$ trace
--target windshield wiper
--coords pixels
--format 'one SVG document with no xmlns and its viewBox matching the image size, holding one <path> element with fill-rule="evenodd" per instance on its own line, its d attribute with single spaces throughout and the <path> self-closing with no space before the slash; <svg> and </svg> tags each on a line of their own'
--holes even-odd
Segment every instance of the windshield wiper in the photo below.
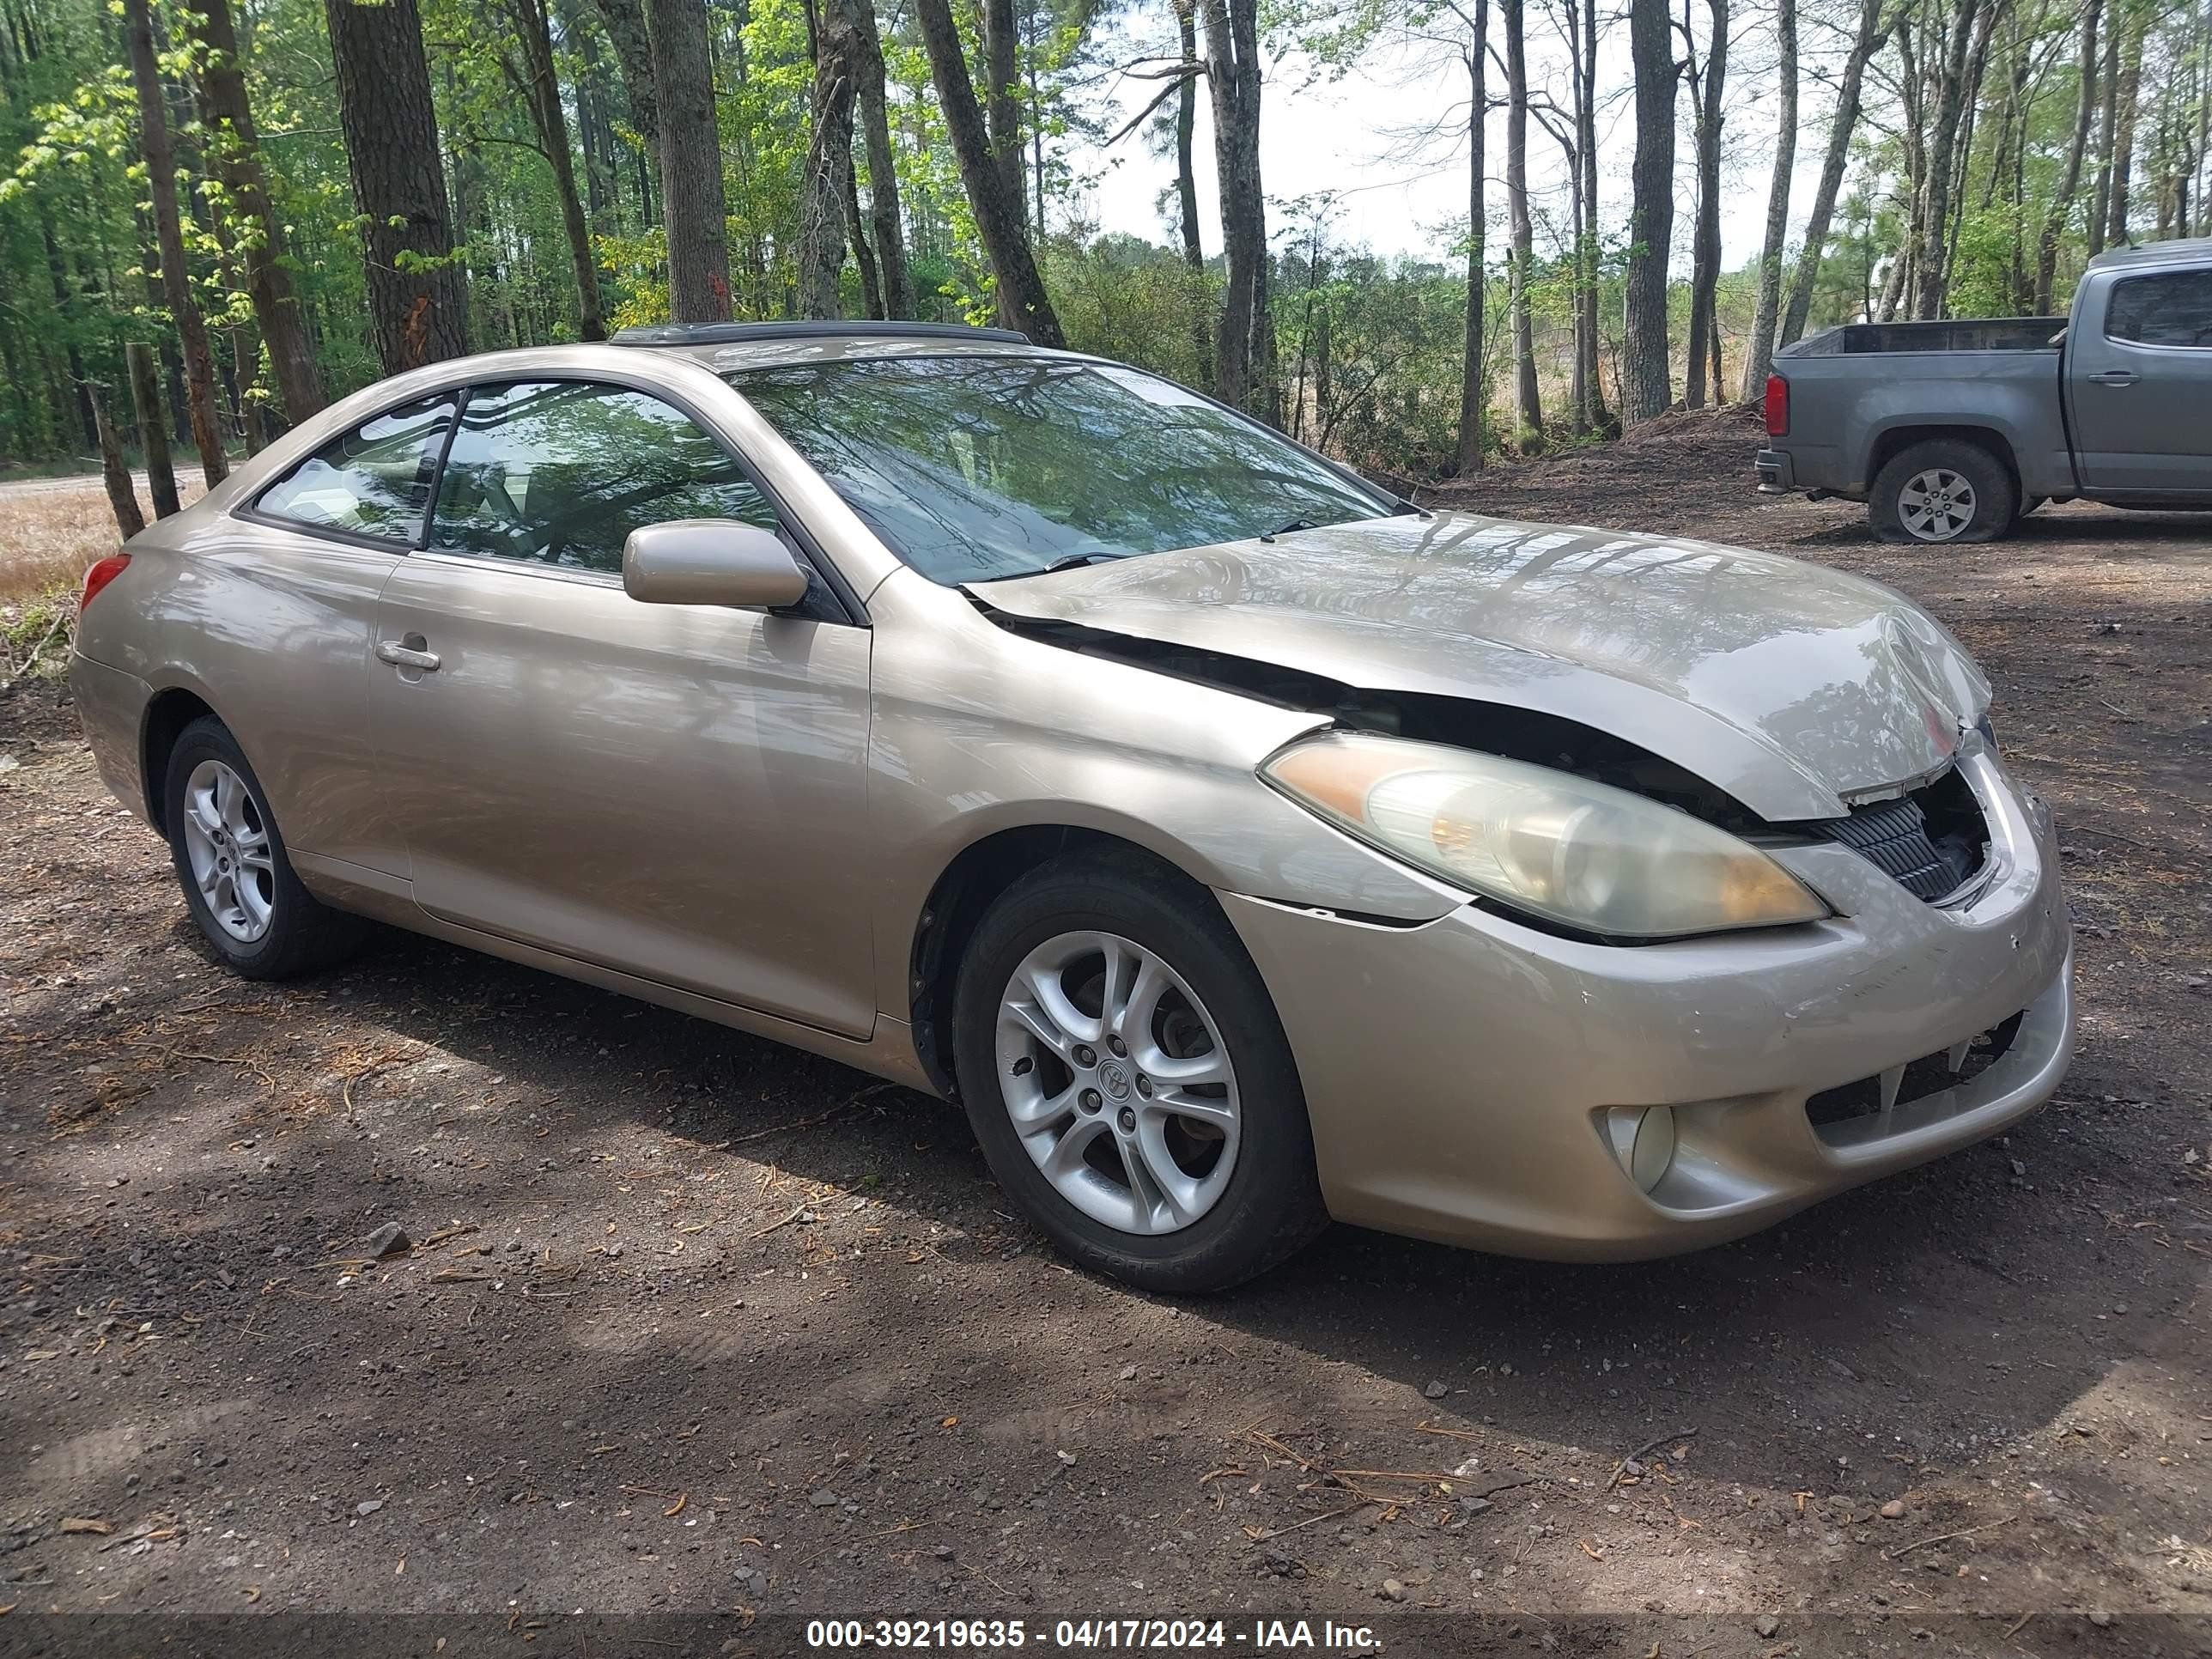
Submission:
<svg viewBox="0 0 2212 1659">
<path fill-rule="evenodd" d="M 1278 537 L 1290 533 L 1319 527 L 1314 521 L 1302 518 L 1291 520 L 1271 531 L 1259 535 L 1256 539 L 1263 543 L 1272 544 Z"/>
<path fill-rule="evenodd" d="M 1047 574 L 1127 558 L 1133 556 L 1127 552 L 1090 551 L 1063 556 L 1050 562 L 1038 574 Z"/>
</svg>

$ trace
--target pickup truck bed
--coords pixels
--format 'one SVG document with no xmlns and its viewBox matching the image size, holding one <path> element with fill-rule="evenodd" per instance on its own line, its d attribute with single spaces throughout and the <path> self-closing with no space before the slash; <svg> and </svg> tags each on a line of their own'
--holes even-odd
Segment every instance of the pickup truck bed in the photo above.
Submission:
<svg viewBox="0 0 2212 1659">
<path fill-rule="evenodd" d="M 1849 325 L 1794 343 L 1778 353 L 1767 391 L 1768 436 L 1755 463 L 1761 489 L 1868 501 L 1876 533 L 1899 541 L 1979 541 L 2004 534 L 2045 499 L 2089 498 L 2129 507 L 2212 508 L 2212 240 L 2119 250 L 2093 260 L 2080 283 L 2070 317 Z"/>
</svg>

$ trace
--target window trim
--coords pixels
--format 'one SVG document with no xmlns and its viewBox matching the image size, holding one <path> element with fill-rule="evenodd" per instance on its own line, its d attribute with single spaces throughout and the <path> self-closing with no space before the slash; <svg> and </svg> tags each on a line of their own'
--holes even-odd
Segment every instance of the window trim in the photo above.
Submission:
<svg viewBox="0 0 2212 1659">
<path fill-rule="evenodd" d="M 2212 353 L 2212 341 L 2203 344 L 2187 344 L 2135 339 L 2112 333 L 2114 310 L 2122 291 L 2130 285 L 2155 282 L 2162 277 L 2194 276 L 2212 282 L 2212 273 L 2200 266 L 2176 266 L 2162 270 L 2133 271 L 2117 277 L 2106 292 L 2100 332 L 2106 344 L 2134 350 L 2201 354 Z"/>
<path fill-rule="evenodd" d="M 433 478 L 431 496 L 416 542 L 405 551 L 410 555 L 465 562 L 472 568 L 506 568 L 528 574 L 596 578 L 595 585 L 621 586 L 617 574 L 547 567 L 537 570 L 519 562 L 433 548 L 428 544 L 453 437 L 457 436 L 470 399 L 481 389 L 518 385 L 574 384 L 609 386 L 655 398 L 684 416 L 714 443 L 774 511 L 779 532 L 801 561 L 811 568 L 836 610 L 808 600 L 790 610 L 770 613 L 866 628 L 871 625 L 866 609 L 807 526 L 769 485 L 747 456 L 688 395 L 641 375 L 556 370 L 495 377 L 476 374 L 459 386 L 461 402 Z"/>
<path fill-rule="evenodd" d="M 465 380 L 386 406 L 336 434 L 256 490 L 249 499 L 230 508 L 230 515 L 257 525 L 360 549 L 386 553 L 399 558 L 420 549 L 427 537 L 447 455 L 465 407 L 469 383 Z M 428 494 L 415 537 L 406 539 L 375 537 L 336 526 L 314 525 L 262 508 L 261 501 L 319 456 L 322 447 L 413 404 L 431 402 L 444 398 L 452 398 L 454 409 L 433 464 Z"/>
<path fill-rule="evenodd" d="M 480 386 L 557 382 L 611 386 L 657 398 L 681 412 L 708 435 L 774 510 L 781 532 L 816 578 L 829 603 L 817 602 L 813 595 L 792 611 L 770 613 L 868 629 L 872 624 L 864 602 L 811 529 L 768 482 L 742 448 L 685 389 L 675 389 L 646 374 L 615 370 L 591 372 L 556 368 L 531 374 L 485 375 L 479 362 L 474 373 L 460 374 L 405 400 L 386 405 L 346 430 L 352 430 L 412 404 L 450 396 L 456 401 L 454 415 L 437 457 L 422 520 L 414 538 L 404 542 L 290 520 L 260 509 L 259 500 L 319 452 L 313 450 L 246 500 L 227 509 L 229 516 L 269 528 L 392 556 L 435 556 L 466 560 L 472 568 L 495 567 L 498 562 L 474 556 L 440 554 L 427 544 L 446 466 L 471 394 Z M 720 375 L 706 371 L 726 394 L 743 399 Z M 509 561 L 507 568 L 534 574 L 525 568 Z M 579 572 L 573 574 L 605 576 L 607 573 Z"/>
</svg>

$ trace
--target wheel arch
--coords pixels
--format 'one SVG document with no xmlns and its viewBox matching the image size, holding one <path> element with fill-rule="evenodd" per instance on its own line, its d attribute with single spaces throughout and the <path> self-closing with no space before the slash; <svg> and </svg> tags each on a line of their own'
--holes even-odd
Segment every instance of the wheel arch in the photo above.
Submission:
<svg viewBox="0 0 2212 1659">
<path fill-rule="evenodd" d="M 2007 471 L 2014 486 L 2016 500 L 2026 498 L 2019 459 L 2010 434 L 1995 424 L 1940 423 L 1898 424 L 1875 434 L 1864 474 L 1870 495 L 1884 467 L 1911 447 L 1927 441 L 1953 441 L 1970 444 L 1982 449 Z"/>
<path fill-rule="evenodd" d="M 158 692 L 149 700 L 141 722 L 140 757 L 149 822 L 166 838 L 170 830 L 165 820 L 166 804 L 164 786 L 170 757 L 184 731 L 200 718 L 221 718 L 202 696 L 185 686 L 171 686 Z"/>
<path fill-rule="evenodd" d="M 1000 828 L 969 842 L 952 858 L 933 884 L 914 927 L 908 955 L 910 1019 L 915 1052 L 933 1085 L 949 1101 L 959 1098 L 953 1062 L 952 1002 L 958 967 L 978 924 L 993 902 L 1022 878 L 1047 863 L 1076 854 L 1151 868 L 1211 894 L 1206 882 L 1192 870 L 1156 849 L 1105 829 L 1066 823 L 1041 823 Z"/>
</svg>

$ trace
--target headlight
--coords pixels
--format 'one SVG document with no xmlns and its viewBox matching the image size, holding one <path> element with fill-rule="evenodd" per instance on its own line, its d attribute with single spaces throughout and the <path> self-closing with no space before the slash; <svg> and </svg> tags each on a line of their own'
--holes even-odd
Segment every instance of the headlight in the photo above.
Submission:
<svg viewBox="0 0 2212 1659">
<path fill-rule="evenodd" d="M 1652 939 L 1808 921 L 1830 914 L 1823 903 L 1766 854 L 1722 830 L 1644 797 L 1552 769 L 1447 746 L 1338 732 L 1296 744 L 1266 763 L 1261 775 L 1276 787 L 1350 834 L 1454 884 L 1572 928 L 1608 936 Z"/>
</svg>

